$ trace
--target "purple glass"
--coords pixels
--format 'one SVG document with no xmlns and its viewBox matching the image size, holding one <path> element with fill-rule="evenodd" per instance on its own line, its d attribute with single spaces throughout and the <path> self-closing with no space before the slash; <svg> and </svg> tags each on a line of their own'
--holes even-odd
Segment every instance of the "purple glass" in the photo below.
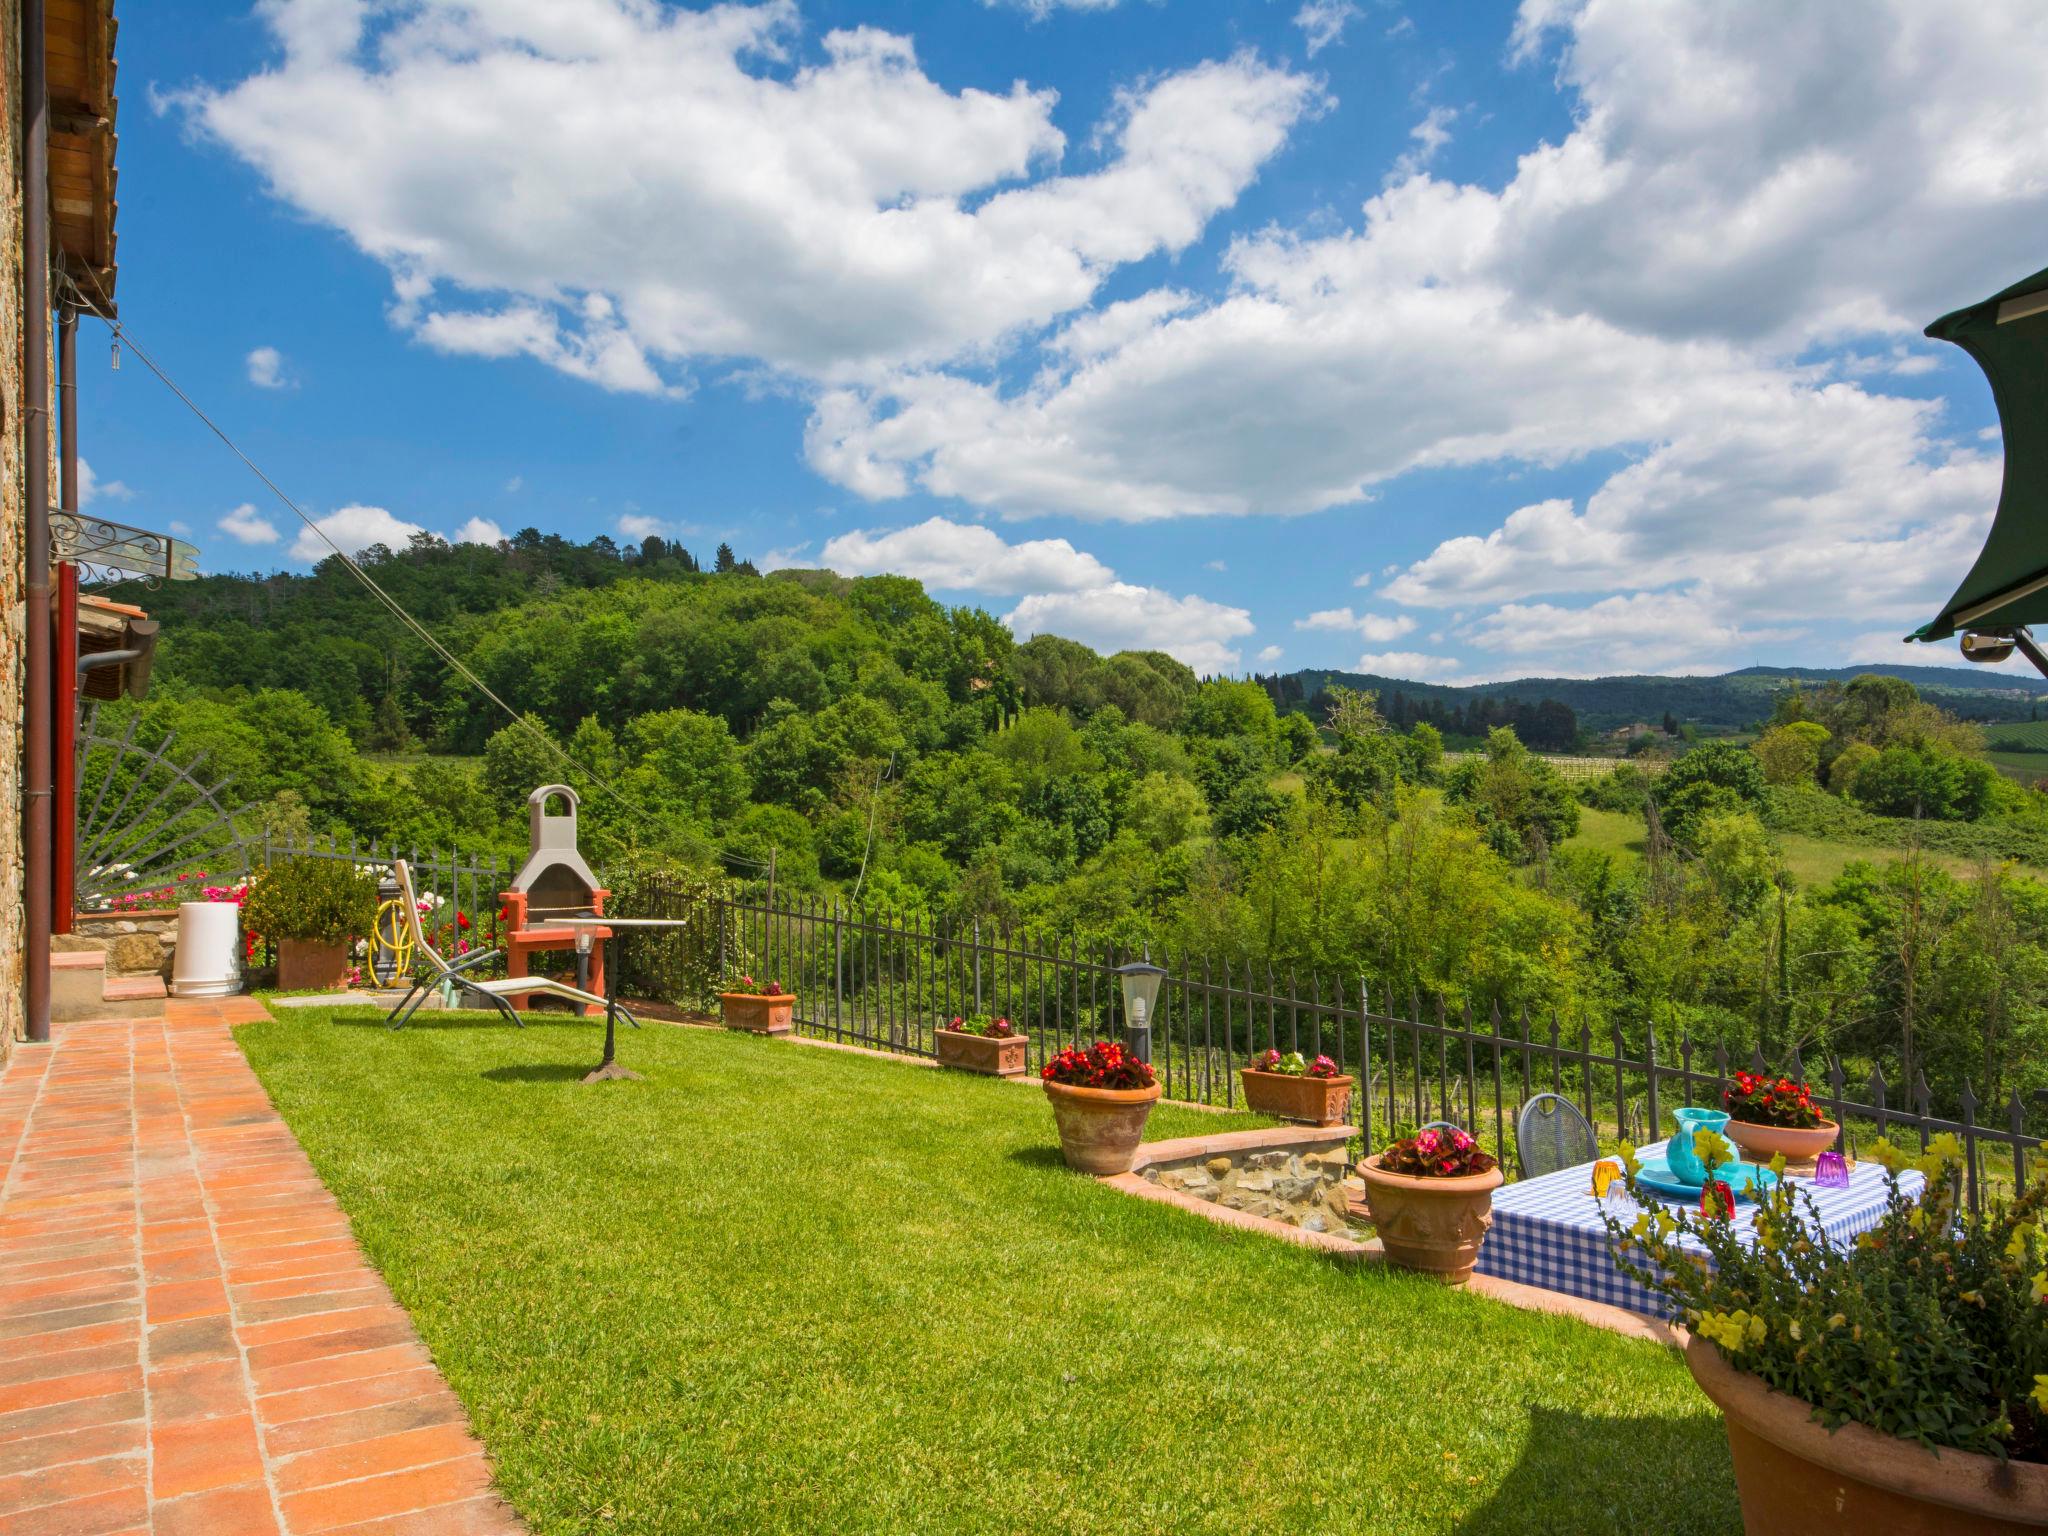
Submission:
<svg viewBox="0 0 2048 1536">
<path fill-rule="evenodd" d="M 1847 1188 L 1850 1182 L 1848 1169 L 1843 1154 L 1830 1150 L 1821 1153 L 1817 1160 L 1815 1182 L 1817 1186 L 1827 1188 Z"/>
</svg>

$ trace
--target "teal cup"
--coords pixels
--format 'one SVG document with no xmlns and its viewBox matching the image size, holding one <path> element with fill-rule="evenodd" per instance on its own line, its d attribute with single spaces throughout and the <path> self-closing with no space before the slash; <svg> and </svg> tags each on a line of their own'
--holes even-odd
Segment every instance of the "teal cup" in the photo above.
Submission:
<svg viewBox="0 0 2048 1536">
<path fill-rule="evenodd" d="M 1673 1111 L 1678 1129 L 1667 1145 L 1667 1160 L 1674 1174 L 1686 1183 L 1703 1186 L 1708 1172 L 1692 1146 L 1694 1133 L 1700 1129 L 1721 1133 L 1731 1117 L 1727 1112 L 1703 1108 L 1689 1107 Z"/>
</svg>

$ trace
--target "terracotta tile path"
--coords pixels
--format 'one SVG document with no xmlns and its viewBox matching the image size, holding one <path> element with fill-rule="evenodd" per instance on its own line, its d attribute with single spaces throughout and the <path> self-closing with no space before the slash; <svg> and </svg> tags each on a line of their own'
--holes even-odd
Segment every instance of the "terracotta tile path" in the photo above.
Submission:
<svg viewBox="0 0 2048 1536">
<path fill-rule="evenodd" d="M 524 1528 L 491 1490 L 489 1466 L 456 1400 L 235 1045 L 229 1024 L 264 1016 L 260 1003 L 242 999 L 170 1001 L 166 1018 L 60 1025 L 54 1046 L 17 1046 L 0 1091 L 0 1536 L 158 1532 L 166 1536 L 330 1532 L 359 1536 L 512 1536 Z"/>
</svg>

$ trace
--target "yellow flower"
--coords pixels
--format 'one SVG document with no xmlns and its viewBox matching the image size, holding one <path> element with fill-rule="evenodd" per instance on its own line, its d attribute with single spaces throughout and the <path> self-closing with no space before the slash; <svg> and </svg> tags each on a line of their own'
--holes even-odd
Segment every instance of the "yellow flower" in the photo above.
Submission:
<svg viewBox="0 0 2048 1536">
<path fill-rule="evenodd" d="M 1832 1330 L 1836 1330 L 1846 1325 L 1847 1320 L 1845 1315 L 1839 1312 L 1829 1317 L 1827 1326 Z"/>
<path fill-rule="evenodd" d="M 2048 1374 L 2036 1375 L 2034 1388 L 2030 1395 L 2032 1399 L 2043 1412 L 2048 1412 Z"/>
<path fill-rule="evenodd" d="M 1768 1166 L 1771 1172 L 1781 1180 L 1783 1176 L 1787 1165 L 1786 1155 L 1780 1152 L 1774 1154 Z"/>
<path fill-rule="evenodd" d="M 1635 1148 L 1632 1144 L 1625 1142 L 1619 1148 L 1619 1157 L 1630 1176 L 1634 1176 L 1639 1173 L 1641 1165 L 1640 1159 Z"/>
</svg>

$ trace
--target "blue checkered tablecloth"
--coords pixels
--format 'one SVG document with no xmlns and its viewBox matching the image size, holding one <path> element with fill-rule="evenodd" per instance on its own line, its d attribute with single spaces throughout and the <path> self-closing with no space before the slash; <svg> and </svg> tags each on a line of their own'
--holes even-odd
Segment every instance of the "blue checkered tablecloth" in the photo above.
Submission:
<svg viewBox="0 0 2048 1536">
<path fill-rule="evenodd" d="M 1602 1217 L 1603 1203 L 1592 1197 L 1590 1162 L 1551 1174 L 1503 1186 L 1493 1197 L 1493 1224 L 1478 1256 L 1477 1273 L 1548 1289 L 1658 1317 L 1669 1315 L 1664 1300 L 1622 1272 L 1614 1263 Z M 1809 1195 L 1823 1229 L 1838 1245 L 1875 1226 L 1883 1215 L 1887 1184 L 1883 1169 L 1865 1160 L 1852 1167 L 1847 1188 L 1825 1189 L 1799 1178 L 1799 1210 L 1805 1215 Z M 1639 1209 L 1617 1181 L 1604 1205 L 1628 1225 Z M 1739 1202 L 1733 1224 L 1738 1234 L 1754 1234 L 1755 1205 Z M 1919 1194 L 1925 1178 L 1910 1170 L 1901 1175 L 1901 1186 L 1908 1194 Z M 1641 1149 L 1644 1156 L 1663 1151 L 1663 1142 Z"/>
</svg>

